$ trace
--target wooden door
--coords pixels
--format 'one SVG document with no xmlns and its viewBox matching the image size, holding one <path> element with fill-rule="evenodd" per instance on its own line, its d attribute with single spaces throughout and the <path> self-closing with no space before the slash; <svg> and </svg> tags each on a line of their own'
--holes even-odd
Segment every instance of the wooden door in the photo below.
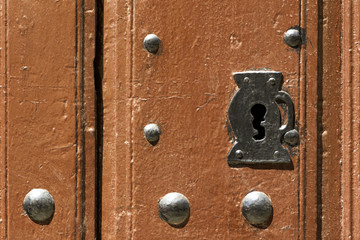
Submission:
<svg viewBox="0 0 360 240">
<path fill-rule="evenodd" d="M 0 115 L 0 187 L 0 232 L 3 239 L 356 239 L 360 233 L 359 216 L 359 81 L 359 0 L 329 1 L 291 0 L 162 1 L 148 0 L 144 1 L 62 0 L 47 1 L 3 0 L 0 5 L 1 18 L 0 63 L 1 74 Z M 232 73 L 245 71 L 277 71 L 283 74 L 283 90 L 291 96 L 295 111 L 295 128 L 299 133 L 299 143 L 294 147 L 285 146 L 291 157 L 291 167 L 230 167 L 227 162 L 228 153 L 238 140 L 229 122 L 228 110 L 231 100 L 238 89 Z M 47 189 L 54 199 L 55 211 L 51 221 L 45 224 L 32 221 L 24 212 L 22 205 L 25 195 L 35 188 Z M 272 218 L 266 227 L 252 226 L 243 216 L 241 203 L 246 195 L 254 190 L 264 192 L 272 202 Z M 158 201 L 171 191 L 183 194 L 190 202 L 190 218 L 180 227 L 174 227 L 159 218 Z M 294 47 L 288 46 L 283 40 L 284 34 L 290 27 L 301 32 L 301 45 Z M 157 124 L 161 132 L 159 140 L 151 145 L 144 136 L 144 127 L 150 123 Z M 160 49 L 152 54 L 143 47 L 143 40 L 149 34 L 156 34 L 161 41 Z M 282 117 L 286 118 L 286 107 Z"/>
<path fill-rule="evenodd" d="M 322 91 L 339 87 L 341 82 L 332 83 L 330 87 L 323 84 L 322 65 L 328 60 L 323 58 L 323 26 L 318 23 L 322 18 L 323 4 L 312 1 L 137 1 L 104 3 L 104 72 L 103 85 L 104 115 L 102 235 L 107 239 L 304 239 L 316 239 L 322 235 L 322 179 L 339 177 L 339 159 L 327 157 L 326 161 L 338 161 L 332 165 L 333 177 L 322 172 L 322 138 L 323 132 L 322 118 L 328 111 L 323 105 Z M 273 70 L 282 72 L 284 76 L 283 89 L 290 94 L 295 104 L 296 126 L 300 133 L 300 145 L 291 149 L 292 168 L 230 168 L 226 162 L 227 155 L 233 144 L 233 137 L 227 121 L 227 110 L 231 99 L 238 88 L 233 78 L 233 73 L 249 70 Z M 265 229 L 256 228 L 247 223 L 241 213 L 241 202 L 249 191 L 261 191 L 268 195 L 272 202 L 274 210 L 272 223 Z M 158 200 L 169 192 L 178 192 L 188 197 L 191 207 L 191 216 L 185 228 L 174 228 L 158 218 Z M 303 42 L 301 47 L 291 48 L 283 42 L 283 35 L 291 27 L 303 29 Z M 161 129 L 160 139 L 156 145 L 149 144 L 144 137 L 143 128 L 150 123 L 156 123 Z M 156 34 L 163 44 L 157 54 L 148 53 L 143 47 L 143 39 L 149 34 Z M 328 220 L 339 223 L 340 215 L 339 204 L 335 207 L 323 221 L 326 225 Z M 326 190 L 331 202 L 338 200 L 340 182 Z M 340 231 L 335 229 L 327 229 L 333 237 L 339 235 Z M 326 133 L 340 139 L 333 131 L 337 123 Z M 339 56 L 332 52 L 335 56 L 334 64 L 338 64 Z M 336 2 L 333 9 L 338 10 Z"/>
</svg>

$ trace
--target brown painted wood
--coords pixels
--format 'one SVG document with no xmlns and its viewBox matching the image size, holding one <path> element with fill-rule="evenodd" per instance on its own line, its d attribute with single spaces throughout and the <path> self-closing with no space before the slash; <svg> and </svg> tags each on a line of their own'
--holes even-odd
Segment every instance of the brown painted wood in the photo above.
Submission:
<svg viewBox="0 0 360 240">
<path fill-rule="evenodd" d="M 42 1 L 3 0 L 1 4 L 1 150 L 0 158 L 1 174 L 1 235 L 3 239 L 75 239 L 85 238 L 90 239 L 94 237 L 94 148 L 94 92 L 92 63 L 94 38 L 94 1 L 47 1 L 45 5 Z M 34 223 L 23 213 L 22 202 L 26 194 L 33 188 L 45 188 L 54 196 L 56 207 L 54 218 L 50 224 L 42 226 Z"/>
<path fill-rule="evenodd" d="M 123 2 L 105 2 L 104 9 L 104 153 L 102 232 L 105 239 L 161 239 L 175 238 L 198 239 L 315 239 L 320 236 L 322 230 L 319 224 L 321 217 L 321 186 L 318 182 L 322 167 L 318 160 L 321 153 L 319 149 L 321 133 L 318 122 L 321 112 L 318 94 L 322 71 L 318 69 L 319 63 L 318 17 L 321 6 L 312 1 L 225 1 L 180 1 L 169 3 L 161 1 Z M 229 102 L 236 89 L 232 76 L 232 72 L 263 68 L 282 71 L 285 78 L 284 89 L 289 92 L 295 102 L 296 116 L 301 137 L 301 145 L 293 151 L 294 170 L 278 170 L 230 169 L 225 161 L 232 144 L 228 136 L 226 119 Z M 240 202 L 247 192 L 254 189 L 263 191 L 271 197 L 274 205 L 274 219 L 269 228 L 262 230 L 249 226 L 241 215 Z M 191 203 L 191 216 L 186 228 L 175 229 L 160 220 L 157 215 L 157 202 L 164 194 L 175 191 L 180 192 L 188 197 Z M 290 48 L 283 43 L 282 34 L 295 24 L 307 29 L 307 40 L 300 52 Z M 142 48 L 142 40 L 148 33 L 156 33 L 163 41 L 163 51 L 158 55 L 151 55 Z M 143 138 L 143 127 L 149 122 L 158 123 L 162 131 L 159 143 L 154 147 Z"/>
<path fill-rule="evenodd" d="M 317 184 L 318 176 L 321 171 L 321 166 L 319 166 L 319 124 L 319 98 L 318 94 L 319 88 L 319 76 L 321 71 L 319 72 L 319 47 L 321 43 L 318 38 L 319 29 L 318 26 L 319 7 L 318 2 L 305 0 L 301 2 L 301 19 L 300 17 L 301 26 L 306 32 L 306 36 L 307 40 L 304 47 L 301 48 L 300 57 L 300 72 L 299 95 L 300 100 L 299 105 L 300 145 L 300 158 L 299 173 L 300 177 L 299 188 L 299 215 L 300 219 L 299 236 L 300 239 L 318 239 L 321 235 L 321 225 L 318 224 L 321 218 L 319 210 L 320 204 L 319 199 L 320 195 L 319 190 L 320 185 Z"/>
<path fill-rule="evenodd" d="M 342 160 L 342 176 L 341 183 L 343 187 L 342 192 L 343 209 L 342 216 L 342 239 L 357 239 L 360 233 L 360 226 L 359 222 L 360 218 L 359 189 L 359 158 L 360 160 L 359 151 L 360 142 L 359 133 L 360 129 L 359 122 L 359 108 L 360 94 L 359 89 L 360 85 L 359 70 L 359 58 L 358 43 L 360 34 L 359 23 L 359 1 L 353 0 L 348 0 L 343 2 L 342 49 L 343 49 L 342 56 L 342 95 L 343 101 L 342 112 L 342 149 L 343 153 Z"/>
<path fill-rule="evenodd" d="M 79 17 L 78 22 L 79 26 L 78 31 L 78 38 L 80 42 L 80 51 L 78 51 L 79 61 L 79 70 L 80 82 L 78 91 L 80 95 L 79 101 L 81 105 L 81 112 L 79 118 L 80 133 L 82 138 L 79 143 L 82 160 L 80 164 L 79 174 L 80 178 L 79 185 L 83 188 L 80 190 L 79 207 L 82 211 L 79 218 L 81 237 L 83 239 L 95 239 L 98 235 L 96 227 L 96 221 L 98 221 L 97 212 L 98 205 L 96 204 L 95 187 L 98 187 L 95 183 L 97 163 L 96 148 L 95 142 L 96 134 L 96 116 L 97 112 L 95 103 L 96 97 L 94 78 L 95 37 L 95 0 L 84 0 L 79 1 L 78 14 Z"/>
<path fill-rule="evenodd" d="M 102 187 L 102 226 L 101 231 L 104 239 L 126 239 L 131 230 L 130 226 L 131 224 L 131 177 L 129 173 L 131 162 L 130 145 L 132 144 L 131 127 L 130 128 L 131 116 L 130 82 L 131 74 L 131 23 L 130 18 L 132 9 L 128 2 L 119 2 L 112 1 L 108 2 L 104 2 L 104 20 L 103 75 L 103 80 L 102 84 L 103 92 L 103 106 L 104 110 L 103 131 L 103 164 Z"/>
<path fill-rule="evenodd" d="M 321 161 L 322 169 L 318 184 L 321 182 L 321 210 L 322 220 L 321 218 L 322 232 L 321 239 L 341 239 L 341 215 L 342 217 L 341 192 L 342 187 L 341 180 L 341 163 L 342 153 L 340 137 L 342 133 L 342 100 L 341 102 L 342 94 L 339 90 L 342 88 L 341 73 L 341 39 L 340 39 L 342 27 L 341 22 L 341 1 L 324 1 L 320 7 L 322 8 L 322 20 L 319 24 L 322 38 L 322 47 L 320 55 L 322 62 L 322 74 L 320 82 L 321 83 L 319 92 L 322 112 L 319 122 L 321 135 Z"/>
<path fill-rule="evenodd" d="M 54 0 L 44 4 L 38 1 L 4 0 L 0 2 L 0 210 L 0 234 L 3 239 L 99 239 L 100 233 L 103 239 L 355 239 L 360 235 L 359 173 L 359 51 L 359 0 L 331 1 L 291 0 L 191 1 L 134 1 Z M 285 81 L 283 89 L 291 95 L 296 109 L 296 125 L 300 133 L 300 145 L 292 149 L 293 170 L 272 169 L 229 168 L 226 162 L 227 154 L 233 144 L 227 121 L 227 109 L 237 87 L 232 77 L 233 72 L 265 68 L 283 72 Z M 250 190 L 261 190 L 270 196 L 274 207 L 273 221 L 266 230 L 250 226 L 241 215 L 240 202 Z M 33 223 L 22 211 L 22 201 L 27 192 L 38 187 L 48 189 L 55 199 L 56 209 L 53 222 L 43 226 Z M 191 201 L 191 219 L 184 228 L 173 228 L 158 218 L 157 202 L 165 194 L 174 191 L 182 193 Z M 306 40 L 298 51 L 283 44 L 282 35 L 288 28 L 297 25 L 306 31 Z M 150 33 L 158 34 L 164 44 L 158 55 L 149 54 L 142 47 L 143 38 Z M 144 139 L 143 127 L 150 122 L 159 124 L 162 134 L 157 145 L 153 146 Z"/>
</svg>

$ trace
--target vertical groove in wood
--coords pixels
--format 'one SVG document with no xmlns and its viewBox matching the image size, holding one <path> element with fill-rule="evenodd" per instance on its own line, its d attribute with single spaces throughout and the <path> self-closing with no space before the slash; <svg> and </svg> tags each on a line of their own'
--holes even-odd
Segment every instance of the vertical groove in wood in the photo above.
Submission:
<svg viewBox="0 0 360 240">
<path fill-rule="evenodd" d="M 79 184 L 80 188 L 80 197 L 79 199 L 80 207 L 79 211 L 80 215 L 80 239 L 85 240 L 87 230 L 86 227 L 86 221 L 85 217 L 86 211 L 86 185 L 85 187 L 86 179 L 86 157 L 85 150 L 86 152 L 85 140 L 85 136 L 87 116 L 85 106 L 85 61 L 84 57 L 85 47 L 85 11 L 84 0 L 80 0 L 79 15 L 79 67 L 80 76 L 79 87 L 79 97 L 80 113 L 79 117 L 80 122 L 80 126 L 79 130 L 80 134 L 79 144 L 80 148 L 79 165 L 79 171 L 80 180 Z M 91 184 L 90 180 L 87 184 Z M 92 167 L 95 168 L 95 166 Z"/>
<path fill-rule="evenodd" d="M 76 128 L 76 149 L 77 153 L 76 160 L 76 183 L 75 187 L 76 195 L 76 213 L 75 233 L 76 239 L 95 239 L 95 146 L 95 87 L 93 65 L 94 54 L 95 17 L 94 6 L 95 4 L 93 0 L 78 0 L 76 3 L 76 23 L 75 27 L 76 31 L 75 66 L 75 75 L 76 79 L 75 86 L 76 92 L 75 96 Z"/>
<path fill-rule="evenodd" d="M 323 143 L 322 139 L 323 127 L 323 70 L 323 22 L 324 18 L 323 13 L 323 0 L 318 0 L 317 5 L 316 12 L 317 16 L 315 17 L 317 25 L 316 24 L 317 30 L 317 55 L 316 84 L 317 97 L 316 98 L 316 113 L 317 117 L 316 130 L 317 130 L 316 139 L 316 170 L 316 221 L 317 225 L 316 232 L 316 239 L 322 239 L 323 217 L 322 219 L 323 209 L 322 188 L 323 170 L 322 166 L 323 162 Z"/>
<path fill-rule="evenodd" d="M 95 196 L 95 205 L 94 209 L 95 229 L 95 239 L 101 239 L 102 231 L 102 187 L 103 165 L 102 153 L 103 145 L 103 118 L 104 114 L 103 107 L 103 91 L 102 87 L 103 75 L 103 53 L 104 47 L 103 43 L 104 33 L 104 0 L 95 0 L 95 46 L 94 67 L 95 97 L 94 95 L 95 102 L 95 106 L 94 106 L 96 113 L 94 121 L 95 121 L 95 125 L 94 129 L 95 133 L 95 175 L 95 190 L 94 188 Z"/>
<path fill-rule="evenodd" d="M 75 41 L 74 46 L 75 44 L 74 53 L 75 56 L 74 61 L 74 88 L 75 92 L 74 96 L 75 128 L 75 165 L 75 170 L 74 168 L 75 173 L 74 178 L 75 178 L 74 193 L 74 205 L 75 211 L 74 218 L 74 230 L 73 234 L 75 239 L 79 239 L 79 220 L 79 191 L 78 193 L 79 185 L 79 156 L 79 150 L 80 152 L 79 145 L 79 124 L 81 124 L 79 121 L 79 112 L 78 108 L 79 102 L 78 97 L 79 91 L 78 87 L 79 69 L 78 64 L 79 66 L 79 60 L 78 62 L 79 57 L 78 53 L 79 45 L 79 17 L 78 10 L 79 0 L 75 0 L 75 17 L 74 26 L 75 32 L 74 30 L 75 35 L 74 37 Z"/>
<path fill-rule="evenodd" d="M 360 98 L 359 93 L 360 82 L 359 73 L 360 75 L 359 66 L 359 41 L 360 33 L 359 0 L 343 0 L 343 27 L 342 42 L 343 46 L 342 63 L 343 85 L 343 133 L 342 137 L 343 151 L 343 169 L 342 173 L 343 197 L 343 216 L 342 223 L 343 230 L 342 239 L 355 239 L 359 236 L 360 230 L 359 219 L 360 221 L 360 208 L 359 199 L 360 195 L 359 184 L 360 184 L 359 177 L 360 172 L 359 161 L 359 146 L 360 148 L 359 133 L 360 129 L 359 122 L 360 113 L 359 112 L 359 102 Z"/>
<path fill-rule="evenodd" d="M 78 176 L 79 196 L 78 200 L 79 212 L 79 239 L 95 239 L 95 193 L 96 195 L 95 186 L 95 128 L 95 92 L 94 69 L 93 61 L 95 52 L 95 14 L 94 10 L 95 4 L 94 0 L 80 0 L 77 14 L 79 15 L 78 20 L 78 63 L 79 83 L 78 81 L 79 103 L 79 129 L 78 149 L 79 154 L 78 159 L 79 163 Z"/>
</svg>

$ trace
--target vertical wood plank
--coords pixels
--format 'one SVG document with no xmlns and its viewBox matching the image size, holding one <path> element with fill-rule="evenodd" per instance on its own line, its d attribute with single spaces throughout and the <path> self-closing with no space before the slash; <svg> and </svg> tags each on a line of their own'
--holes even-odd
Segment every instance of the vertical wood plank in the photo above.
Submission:
<svg viewBox="0 0 360 240">
<path fill-rule="evenodd" d="M 103 79 L 102 81 L 104 118 L 103 123 L 103 155 L 102 194 L 102 227 L 101 231 L 103 239 L 130 239 L 133 231 L 132 226 L 132 148 L 133 137 L 132 136 L 132 81 L 132 36 L 133 0 L 123 1 L 104 1 L 104 26 Z"/>
<path fill-rule="evenodd" d="M 0 145 L 1 149 L 0 154 L 0 186 L 1 190 L 0 193 L 1 199 L 0 197 L 1 210 L 0 233 L 2 238 L 7 239 L 8 237 L 8 193 L 7 180 L 8 176 L 7 159 L 7 121 L 8 117 L 7 111 L 8 105 L 6 88 L 8 83 L 7 76 L 7 50 L 6 52 L 7 44 L 7 1 L 0 1 L 0 19 L 1 17 L 0 26 L 0 47 L 1 45 L 0 54 L 0 84 L 1 88 L 0 97 L 0 101 L 2 106 L 2 110 L 0 112 L 0 122 L 1 126 L 0 131 Z"/>
<path fill-rule="evenodd" d="M 307 236 L 315 238 L 321 234 L 321 226 L 318 226 L 321 210 L 317 205 L 321 200 L 318 182 L 321 169 L 317 147 L 320 143 L 318 102 L 319 76 L 318 65 L 318 3 L 313 1 L 290 2 L 273 2 L 267 6 L 245 1 L 223 5 L 212 1 L 191 3 L 179 2 L 170 5 L 155 1 L 137 2 L 130 1 L 114 2 L 104 2 L 104 77 L 103 81 L 104 105 L 103 214 L 103 237 L 110 239 L 123 238 L 144 239 L 154 239 L 158 236 L 166 237 L 200 238 L 208 236 L 235 238 L 241 236 L 251 238 L 284 236 L 303 239 Z M 264 67 L 285 72 L 285 86 L 294 99 L 298 115 L 302 142 L 300 157 L 293 156 L 295 171 L 283 172 L 275 170 L 258 172 L 251 169 L 229 169 L 224 159 L 231 143 L 221 143 L 221 139 L 227 138 L 223 122 L 229 101 L 235 89 L 231 77 L 231 72 Z M 253 188 L 269 192 L 275 204 L 282 204 L 277 210 L 273 225 L 265 231 L 256 231 L 244 222 L 239 210 L 239 203 L 246 192 Z M 157 200 L 169 191 L 180 191 L 189 197 L 192 204 L 192 216 L 188 226 L 182 230 L 169 227 L 157 218 Z M 295 24 L 306 28 L 308 39 L 300 54 L 284 45 L 281 38 L 284 31 Z M 148 55 L 142 48 L 142 39 L 149 33 L 156 33 L 163 41 L 165 51 L 157 56 Z M 143 138 L 142 128 L 149 122 L 158 122 L 164 131 L 158 146 L 150 146 Z M 295 192 L 287 191 L 276 182 L 287 183 L 287 187 Z M 216 223 L 208 225 L 212 220 L 209 215 L 217 217 Z M 264 18 L 260 25 L 255 19 Z M 216 140 L 216 147 L 208 147 Z M 197 106 L 193 114 L 193 106 Z"/>
<path fill-rule="evenodd" d="M 94 20 L 91 12 L 93 8 L 91 1 L 56 1 L 49 1 L 45 4 L 39 1 L 25 1 L 21 0 L 9 1 L 3 0 L 1 4 L 1 91 L 1 182 L 1 233 L 3 238 L 14 239 L 85 239 L 85 225 L 93 229 L 94 221 L 94 203 L 93 188 L 85 188 L 85 182 L 90 186 L 94 184 L 93 174 L 94 166 L 91 162 L 94 148 L 94 138 L 86 134 L 94 124 L 93 99 L 92 62 L 92 47 L 91 34 L 94 30 L 91 24 L 85 29 L 85 18 L 89 23 Z M 23 214 L 22 203 L 26 193 L 34 188 L 46 188 L 55 198 L 55 214 L 51 224 L 42 226 L 34 223 Z M 88 137 L 87 144 L 85 150 L 85 137 Z M 88 101 L 90 108 L 86 106 L 85 101 Z M 89 165 L 84 165 L 87 158 Z M 90 229 L 89 236 L 94 235 Z M 86 58 L 83 54 L 89 54 Z M 89 210 L 91 214 L 84 212 Z"/>
<path fill-rule="evenodd" d="M 321 200 L 322 214 L 322 239 L 341 239 L 341 211 L 341 191 L 342 187 L 341 182 L 341 169 L 342 147 L 341 143 L 342 113 L 342 94 L 340 89 L 342 89 L 341 70 L 341 32 L 342 30 L 341 1 L 337 1 L 325 0 L 319 8 L 323 10 L 322 17 L 319 17 L 319 28 L 322 27 L 323 31 L 318 33 L 322 38 L 322 50 L 319 54 L 322 59 L 322 65 L 317 67 L 322 68 L 321 87 L 318 91 L 322 94 L 320 101 L 322 114 L 320 119 L 318 119 L 321 125 L 319 130 L 321 134 L 322 168 L 321 187 L 322 185 Z"/>
<path fill-rule="evenodd" d="M 133 216 L 134 239 L 155 239 L 159 236 L 166 238 L 205 239 L 209 238 L 220 239 L 272 239 L 297 238 L 298 213 L 297 188 L 298 178 L 297 171 L 274 169 L 229 168 L 226 162 L 226 156 L 232 144 L 228 139 L 226 128 L 226 117 L 230 99 L 237 88 L 232 78 L 232 72 L 263 68 L 282 71 L 284 75 L 284 86 L 290 93 L 295 102 L 299 101 L 297 95 L 299 60 L 297 52 L 283 43 L 282 36 L 287 29 L 299 24 L 299 3 L 292 1 L 274 1 L 270 2 L 256 1 L 229 1 L 225 2 L 211 1 L 183 1 L 165 5 L 161 1 L 135 2 L 134 41 L 133 114 L 134 150 L 133 154 L 134 204 Z M 264 231 L 250 226 L 241 215 L 241 202 L 246 193 L 255 189 L 270 195 L 274 205 L 274 215 L 272 224 Z M 188 225 L 183 229 L 173 229 L 157 217 L 157 200 L 167 193 L 174 191 L 182 193 L 189 198 L 191 205 L 191 216 Z M 149 33 L 155 33 L 162 39 L 164 48 L 160 54 L 152 55 L 142 49 L 141 40 Z M 142 128 L 151 121 L 159 124 L 163 132 L 157 145 L 152 147 L 143 137 Z M 293 160 L 295 170 L 302 163 L 294 153 Z"/>
<path fill-rule="evenodd" d="M 299 170 L 300 172 L 300 199 L 299 197 L 300 214 L 299 239 L 318 239 L 321 235 L 321 205 L 319 205 L 321 193 L 321 185 L 318 185 L 319 175 L 321 172 L 321 157 L 319 153 L 319 138 L 321 135 L 319 132 L 319 97 L 318 92 L 321 73 L 319 62 L 319 47 L 321 47 L 318 37 L 318 28 L 319 6 L 317 1 L 301 0 L 301 9 L 300 26 L 304 29 L 306 37 L 305 42 L 300 53 L 300 85 L 299 87 L 300 101 L 299 105 L 300 109 L 300 157 L 301 161 Z"/>
<path fill-rule="evenodd" d="M 360 181 L 359 177 L 360 173 L 359 159 L 360 159 L 359 153 L 360 141 L 359 133 L 360 129 L 359 121 L 360 113 L 359 109 L 360 93 L 359 47 L 360 29 L 360 23 L 359 25 L 360 16 L 359 12 L 360 8 L 358 0 L 344 0 L 343 5 L 342 14 L 343 18 L 342 47 L 342 68 L 343 86 L 342 90 L 343 104 L 342 148 L 343 152 L 342 186 L 343 186 L 342 193 L 343 210 L 342 223 L 342 239 L 355 239 L 359 236 L 360 230 L 360 206 L 359 202 L 360 192 L 359 187 Z"/>
</svg>

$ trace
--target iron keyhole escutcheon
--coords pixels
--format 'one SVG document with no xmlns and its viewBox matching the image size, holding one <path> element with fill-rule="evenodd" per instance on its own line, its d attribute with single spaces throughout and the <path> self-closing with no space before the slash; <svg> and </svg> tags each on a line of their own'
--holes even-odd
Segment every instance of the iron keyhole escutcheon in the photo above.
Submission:
<svg viewBox="0 0 360 240">
<path fill-rule="evenodd" d="M 231 100 L 228 111 L 229 121 L 235 136 L 235 143 L 228 155 L 227 160 L 229 167 L 236 167 L 271 168 L 293 169 L 293 166 L 288 149 L 282 145 L 286 143 L 288 147 L 294 147 L 298 142 L 298 134 L 295 128 L 295 116 L 294 105 L 289 94 L 281 90 L 283 82 L 283 76 L 281 72 L 271 71 L 249 71 L 234 73 L 234 79 L 239 88 Z M 282 126 L 282 117 L 279 109 L 279 105 L 287 107 L 287 113 L 286 118 L 283 122 Z"/>
<path fill-rule="evenodd" d="M 255 104 L 251 109 L 251 113 L 253 117 L 253 127 L 255 131 L 256 135 L 255 135 L 252 137 L 256 140 L 263 140 L 265 137 L 265 129 L 263 125 L 265 122 L 266 108 L 264 105 L 260 104 Z"/>
</svg>

